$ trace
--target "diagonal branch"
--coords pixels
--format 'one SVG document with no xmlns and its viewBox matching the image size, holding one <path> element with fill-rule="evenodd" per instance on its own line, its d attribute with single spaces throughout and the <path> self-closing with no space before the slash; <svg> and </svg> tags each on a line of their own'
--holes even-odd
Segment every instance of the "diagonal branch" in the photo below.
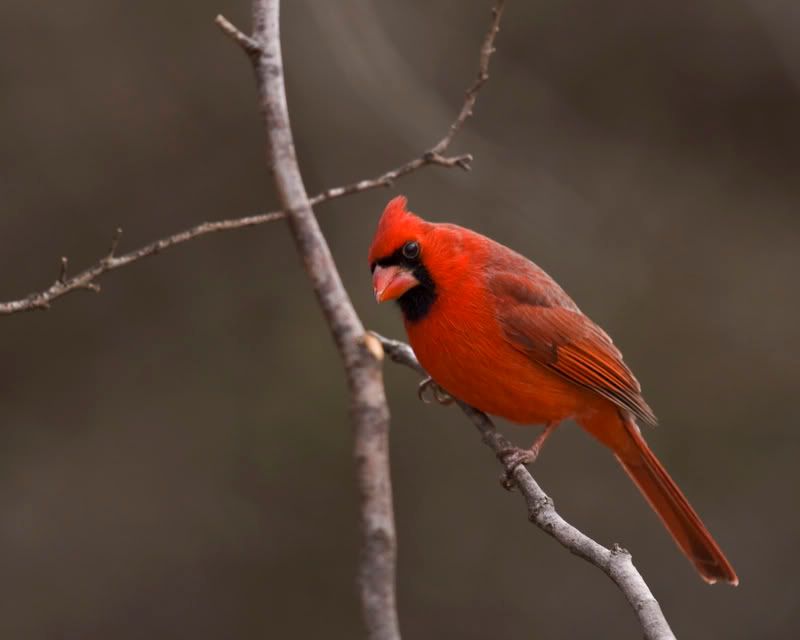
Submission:
<svg viewBox="0 0 800 640">
<path fill-rule="evenodd" d="M 491 56 L 495 52 L 494 43 L 499 30 L 504 7 L 504 0 L 499 0 L 492 9 L 492 19 L 489 29 L 484 38 L 480 51 L 478 72 L 475 80 L 465 93 L 465 100 L 457 117 L 450 126 L 447 134 L 431 149 L 431 153 L 438 154 L 445 153 L 449 146 L 468 118 L 472 116 L 478 93 L 489 78 L 489 64 Z"/>
<path fill-rule="evenodd" d="M 511 470 L 514 482 L 524 497 L 530 521 L 571 552 L 602 570 L 619 588 L 633 609 L 641 626 L 646 640 L 670 640 L 675 638 L 659 605 L 643 578 L 634 565 L 629 552 L 615 543 L 610 550 L 601 545 L 564 520 L 555 509 L 553 500 L 545 493 L 523 465 L 518 465 Z M 480 432 L 483 442 L 499 456 L 510 447 L 509 441 L 497 431 L 491 420 L 487 415 L 456 399 L 459 406 Z M 410 346 L 402 342 L 385 338 L 373 333 L 391 360 L 409 367 L 427 377 Z"/>
<path fill-rule="evenodd" d="M 163 237 L 124 254 L 114 255 L 115 244 L 109 253 L 95 263 L 70 277 L 63 268 L 57 279 L 47 288 L 20 299 L 0 303 L 0 315 L 48 309 L 52 302 L 75 291 L 82 290 L 101 291 L 97 281 L 102 275 L 205 235 L 246 228 L 271 222 L 287 217 L 283 210 L 236 218 L 202 223 L 171 235 Z M 495 50 L 494 45 L 505 1 L 499 0 L 492 11 L 492 20 L 481 47 L 477 77 L 466 92 L 464 101 L 456 119 L 452 122 L 446 135 L 427 151 L 399 166 L 374 177 L 327 189 L 310 198 L 312 206 L 343 197 L 383 187 L 391 187 L 395 181 L 428 166 L 470 169 L 473 156 L 469 154 L 451 156 L 446 154 L 454 138 L 471 115 L 479 92 L 487 79 L 490 59 Z M 252 38 L 243 33 L 221 15 L 215 19 L 222 31 L 236 42 L 253 59 L 259 47 Z"/>
</svg>

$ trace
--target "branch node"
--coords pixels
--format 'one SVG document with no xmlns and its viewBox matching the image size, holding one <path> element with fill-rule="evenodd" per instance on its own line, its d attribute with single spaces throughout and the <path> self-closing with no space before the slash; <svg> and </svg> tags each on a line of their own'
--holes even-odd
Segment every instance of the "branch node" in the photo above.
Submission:
<svg viewBox="0 0 800 640">
<path fill-rule="evenodd" d="M 547 511 L 554 508 L 554 502 L 548 495 L 544 495 L 536 498 L 536 499 L 530 502 L 529 513 L 529 519 L 533 522 L 538 522 L 543 512 Z M 552 530 L 550 530 L 551 534 Z"/>
<path fill-rule="evenodd" d="M 437 147 L 426 151 L 422 156 L 422 161 L 426 164 L 434 164 L 450 168 L 457 166 L 467 171 L 471 170 L 471 163 L 474 157 L 470 154 L 464 154 L 457 156 L 445 156 L 440 153 Z"/>
<path fill-rule="evenodd" d="M 374 181 L 375 186 L 389 187 L 393 186 L 394 182 L 393 176 L 389 174 L 385 174 Z M 368 183 L 373 181 L 364 181 Z"/>
<path fill-rule="evenodd" d="M 511 475 L 507 473 L 503 473 L 499 476 L 499 480 L 501 487 L 507 491 L 512 492 L 516 487 L 516 483 Z"/>
<path fill-rule="evenodd" d="M 384 359 L 384 349 L 379 338 L 372 332 L 366 332 L 362 339 L 364 345 L 371 355 L 379 362 Z"/>
<path fill-rule="evenodd" d="M 461 168 L 466 171 L 470 171 L 472 167 L 471 164 L 474 157 L 470 154 L 464 154 L 464 155 L 454 158 L 456 164 Z"/>
</svg>

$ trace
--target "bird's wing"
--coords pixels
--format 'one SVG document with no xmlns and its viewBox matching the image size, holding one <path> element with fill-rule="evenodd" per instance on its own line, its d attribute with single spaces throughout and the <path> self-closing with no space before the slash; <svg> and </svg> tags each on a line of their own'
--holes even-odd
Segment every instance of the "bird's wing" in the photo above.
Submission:
<svg viewBox="0 0 800 640">
<path fill-rule="evenodd" d="M 630 412 L 645 423 L 655 425 L 657 420 L 652 410 L 643 399 L 639 383 L 623 361 L 621 354 L 607 334 L 580 311 L 574 303 L 547 274 L 530 263 L 530 267 L 510 272 L 492 272 L 489 282 L 490 289 L 497 298 L 498 319 L 509 343 L 536 363 L 553 371 L 575 384 L 591 390 Z"/>
</svg>

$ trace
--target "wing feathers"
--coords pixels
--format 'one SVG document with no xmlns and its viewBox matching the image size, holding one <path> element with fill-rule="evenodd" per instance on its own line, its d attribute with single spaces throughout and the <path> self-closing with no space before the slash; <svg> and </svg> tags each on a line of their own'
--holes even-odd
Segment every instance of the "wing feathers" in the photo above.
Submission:
<svg viewBox="0 0 800 640">
<path fill-rule="evenodd" d="M 582 313 L 574 303 L 546 273 L 525 259 L 526 265 L 514 264 L 509 270 L 501 269 L 493 270 L 489 277 L 489 288 L 497 298 L 498 319 L 509 342 L 538 364 L 548 368 L 574 383 L 589 389 L 630 412 L 644 423 L 656 425 L 656 417 L 641 395 L 641 387 L 629 368 L 624 364 L 621 354 L 607 334 Z"/>
<path fill-rule="evenodd" d="M 642 398 L 638 382 L 626 367 L 624 376 L 619 368 L 619 362 L 599 360 L 595 353 L 575 350 L 570 344 L 558 349 L 558 359 L 550 368 L 581 385 L 592 389 L 607 399 L 628 410 L 645 423 L 655 425 L 657 420 L 651 409 Z"/>
</svg>

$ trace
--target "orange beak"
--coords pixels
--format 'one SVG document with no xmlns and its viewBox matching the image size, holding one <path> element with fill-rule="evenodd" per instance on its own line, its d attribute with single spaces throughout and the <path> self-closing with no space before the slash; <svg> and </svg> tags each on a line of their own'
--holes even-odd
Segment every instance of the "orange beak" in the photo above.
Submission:
<svg viewBox="0 0 800 640">
<path fill-rule="evenodd" d="M 378 303 L 399 298 L 406 292 L 412 288 L 420 284 L 411 272 L 404 268 L 399 266 L 392 265 L 386 267 L 376 266 L 373 273 L 373 287 L 376 299 Z"/>
</svg>

